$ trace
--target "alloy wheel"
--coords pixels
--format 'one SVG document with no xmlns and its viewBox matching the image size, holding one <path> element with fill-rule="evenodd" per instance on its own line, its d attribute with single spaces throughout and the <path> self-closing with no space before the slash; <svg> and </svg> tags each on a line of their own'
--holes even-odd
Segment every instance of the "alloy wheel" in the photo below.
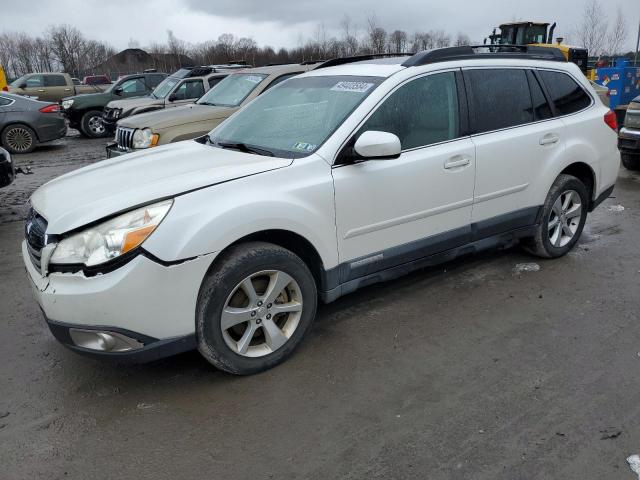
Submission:
<svg viewBox="0 0 640 480">
<path fill-rule="evenodd" d="M 579 227 L 582 214 L 582 205 L 580 196 L 575 190 L 567 190 L 558 196 L 552 207 L 548 220 L 548 234 L 551 245 L 557 248 L 561 248 L 567 245 L 574 237 Z"/>
<path fill-rule="evenodd" d="M 88 127 L 91 132 L 96 135 L 101 135 L 105 133 L 105 128 L 101 116 L 91 116 L 88 122 Z"/>
<path fill-rule="evenodd" d="M 6 134 L 5 139 L 7 143 L 10 148 L 17 152 L 26 152 L 30 150 L 32 146 L 33 142 L 33 138 L 30 132 L 26 129 L 22 127 L 14 127 L 9 130 Z"/>
<path fill-rule="evenodd" d="M 221 328 L 225 342 L 230 349 L 237 354 L 248 357 L 262 357 L 275 351 L 287 343 L 296 330 L 300 321 L 303 306 L 302 293 L 298 284 L 290 275 L 278 270 L 266 270 L 249 275 L 236 286 L 226 300 L 221 316 Z"/>
</svg>

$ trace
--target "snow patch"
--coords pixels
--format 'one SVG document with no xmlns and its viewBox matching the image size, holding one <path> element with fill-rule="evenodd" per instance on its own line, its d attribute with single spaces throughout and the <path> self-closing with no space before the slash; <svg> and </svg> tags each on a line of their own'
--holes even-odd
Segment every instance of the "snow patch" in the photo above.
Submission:
<svg viewBox="0 0 640 480">
<path fill-rule="evenodd" d="M 608 207 L 608 210 L 612 212 L 621 212 L 625 210 L 625 208 L 623 205 L 617 204 L 619 205 L 613 205 Z"/>
<path fill-rule="evenodd" d="M 535 272 L 540 270 L 540 265 L 536 263 L 518 263 L 514 268 L 514 272 L 518 274 L 520 273 L 527 272 Z"/>
<path fill-rule="evenodd" d="M 626 459 L 629 466 L 632 471 L 638 475 L 638 479 L 640 480 L 640 456 L 636 454 L 630 456 Z"/>
</svg>

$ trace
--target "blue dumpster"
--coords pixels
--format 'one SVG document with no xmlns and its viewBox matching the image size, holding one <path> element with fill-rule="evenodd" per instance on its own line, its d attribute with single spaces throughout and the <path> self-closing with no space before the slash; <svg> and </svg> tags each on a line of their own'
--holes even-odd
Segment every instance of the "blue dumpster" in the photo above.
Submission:
<svg viewBox="0 0 640 480">
<path fill-rule="evenodd" d="M 608 67 L 598 68 L 596 74 L 596 83 L 606 86 L 610 91 L 610 108 L 615 110 L 619 108 L 628 105 L 631 100 L 640 95 L 640 67 L 635 67 L 631 66 L 629 60 L 623 58 L 616 60 L 614 67 Z"/>
</svg>

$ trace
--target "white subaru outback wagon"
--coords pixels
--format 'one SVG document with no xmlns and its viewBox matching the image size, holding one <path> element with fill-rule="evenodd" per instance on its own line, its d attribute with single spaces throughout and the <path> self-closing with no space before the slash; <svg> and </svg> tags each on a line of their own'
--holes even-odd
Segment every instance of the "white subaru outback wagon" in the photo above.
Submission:
<svg viewBox="0 0 640 480">
<path fill-rule="evenodd" d="M 94 164 L 51 181 L 33 193 L 22 252 L 35 295 L 54 337 L 76 352 L 115 359 L 150 360 L 195 348 L 213 365 L 236 374 L 254 374 L 284 361 L 300 343 L 314 320 L 318 298 L 327 303 L 356 289 L 471 252 L 519 242 L 534 255 L 550 258 L 564 256 L 577 243 L 588 213 L 611 194 L 619 170 L 615 117 L 599 100 L 581 71 L 554 49 L 526 47 L 490 52 L 477 47 L 452 47 L 403 57 L 338 59 L 286 81 L 253 101 L 203 138 L 178 143 Z"/>
</svg>

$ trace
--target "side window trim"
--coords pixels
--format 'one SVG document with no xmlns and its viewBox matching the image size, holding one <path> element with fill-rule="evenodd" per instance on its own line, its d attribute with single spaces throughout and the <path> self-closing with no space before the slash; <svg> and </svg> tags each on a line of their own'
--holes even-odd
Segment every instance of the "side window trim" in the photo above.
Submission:
<svg viewBox="0 0 640 480">
<path fill-rule="evenodd" d="M 406 79 L 401 83 L 397 85 L 375 104 L 372 108 L 346 137 L 338 149 L 333 159 L 332 168 L 336 168 L 344 166 L 348 164 L 340 161 L 343 156 L 354 140 L 356 134 L 367 121 L 380 107 L 385 101 L 399 89 L 412 81 L 425 77 L 450 72 L 454 73 L 454 77 L 456 82 L 458 97 L 458 108 L 459 124 L 463 113 L 467 111 L 467 119 L 469 110 L 465 95 L 464 107 L 460 94 L 461 86 L 458 81 L 458 75 L 462 76 L 461 72 L 461 68 L 449 68 L 442 70 L 432 71 L 421 73 Z M 467 127 L 467 132 L 459 131 L 458 137 L 427 145 L 401 150 L 401 154 L 406 152 L 433 147 L 465 139 L 471 136 Z M 461 123 L 458 128 L 462 128 Z"/>
<path fill-rule="evenodd" d="M 552 118 L 555 118 L 559 116 L 556 108 L 549 91 L 548 90 L 546 85 L 539 74 L 538 69 L 531 69 L 531 73 L 535 79 L 538 83 L 542 90 L 548 105 L 550 108 L 552 114 Z"/>
</svg>

